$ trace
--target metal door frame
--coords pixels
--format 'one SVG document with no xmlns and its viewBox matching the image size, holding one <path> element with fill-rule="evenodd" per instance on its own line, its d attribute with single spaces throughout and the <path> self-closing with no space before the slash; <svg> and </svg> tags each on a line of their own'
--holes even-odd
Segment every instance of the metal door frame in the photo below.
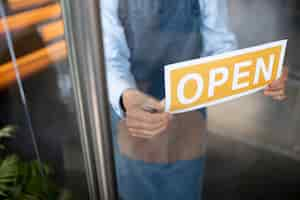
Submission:
<svg viewBox="0 0 300 200">
<path fill-rule="evenodd" d="M 83 151 L 90 197 L 93 200 L 117 200 L 117 189 L 114 160 L 113 155 L 112 134 L 110 120 L 110 106 L 108 100 L 108 96 L 106 76 L 106 70 L 104 62 L 104 55 L 102 35 L 100 0 L 61 0 L 65 29 L 65 33 L 68 46 L 68 55 L 71 71 L 72 81 L 74 88 L 74 94 L 76 102 L 76 108 L 80 130 L 80 137 Z"/>
</svg>

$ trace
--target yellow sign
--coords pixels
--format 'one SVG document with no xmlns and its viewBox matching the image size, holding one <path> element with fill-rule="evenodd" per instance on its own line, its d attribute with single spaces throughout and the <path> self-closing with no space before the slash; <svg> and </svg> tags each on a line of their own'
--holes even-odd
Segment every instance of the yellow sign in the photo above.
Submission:
<svg viewBox="0 0 300 200">
<path fill-rule="evenodd" d="M 169 65 L 165 67 L 166 112 L 178 113 L 195 110 L 227 101 L 256 92 L 263 89 L 274 80 L 278 79 L 281 75 L 282 68 L 287 44 L 287 40 L 275 42 L 235 51 L 219 55 Z"/>
</svg>

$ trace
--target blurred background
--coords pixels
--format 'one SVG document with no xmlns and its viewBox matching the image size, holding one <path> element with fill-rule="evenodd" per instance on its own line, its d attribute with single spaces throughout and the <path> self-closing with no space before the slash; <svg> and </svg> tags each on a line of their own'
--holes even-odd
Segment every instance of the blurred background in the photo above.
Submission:
<svg viewBox="0 0 300 200">
<path fill-rule="evenodd" d="M 288 100 L 282 103 L 275 102 L 265 97 L 260 93 L 242 98 L 234 101 L 209 108 L 209 146 L 207 158 L 205 185 L 205 199 L 255 199 L 259 200 L 264 199 L 300 199 L 300 193 L 297 188 L 300 182 L 300 63 L 298 59 L 300 44 L 300 3 L 296 0 L 229 0 L 230 8 L 231 25 L 238 38 L 240 48 L 247 47 L 276 40 L 289 39 L 287 58 L 286 62 L 290 70 L 288 85 Z M 1 127 L 8 125 L 17 126 L 13 137 L 3 142 L 9 147 L 5 150 L 5 154 L 16 154 L 25 161 L 37 160 L 37 155 L 32 144 L 37 143 L 42 161 L 53 168 L 53 173 L 52 177 L 56 185 L 71 192 L 74 199 L 85 199 L 88 194 L 78 127 L 76 121 L 75 105 L 70 76 L 70 66 L 67 61 L 67 52 L 60 1 L 48 0 L 5 0 L 4 4 L 17 58 L 34 130 L 35 137 L 32 141 L 21 98 L 19 89 L 16 84 L 16 77 L 5 39 L 4 28 L 0 24 L 0 123 Z"/>
<path fill-rule="evenodd" d="M 245 200 L 256 199 L 300 199 L 300 194 L 298 187 L 300 183 L 300 94 L 300 64 L 299 59 L 300 37 L 300 2 L 296 0 L 229 0 L 231 25 L 238 38 L 240 48 L 247 47 L 266 42 L 284 39 L 289 39 L 286 63 L 290 71 L 287 91 L 289 99 L 283 103 L 275 102 L 265 97 L 260 93 L 209 108 L 209 125 L 210 137 L 206 171 L 205 192 L 206 199 L 241 199 Z"/>
<path fill-rule="evenodd" d="M 65 190 L 72 195 L 71 199 L 88 199 L 88 189 L 86 181 L 85 170 L 79 134 L 79 129 L 76 121 L 75 104 L 72 92 L 72 85 L 70 79 L 70 66 L 67 61 L 67 50 L 64 35 L 64 27 L 61 8 L 60 1 L 48 0 L 5 0 L 4 4 L 7 15 L 7 20 L 13 39 L 13 43 L 28 105 L 34 131 L 34 140 L 31 136 L 28 122 L 26 119 L 23 102 L 21 101 L 19 88 L 16 83 L 16 76 L 6 43 L 3 24 L 0 25 L 0 123 L 2 127 L 9 125 L 16 126 L 16 131 L 11 138 L 4 141 L 8 147 L 5 154 L 16 154 L 25 162 L 29 162 L 33 160 L 37 160 L 39 154 L 43 163 L 53 169 L 50 178 L 60 190 Z M 38 153 L 34 150 L 34 143 L 37 143 L 38 149 Z M 55 192 L 50 191 L 45 196 L 51 196 Z M 35 187 L 42 183 L 37 181 Z M 59 199 L 57 197 L 50 199 Z"/>
</svg>

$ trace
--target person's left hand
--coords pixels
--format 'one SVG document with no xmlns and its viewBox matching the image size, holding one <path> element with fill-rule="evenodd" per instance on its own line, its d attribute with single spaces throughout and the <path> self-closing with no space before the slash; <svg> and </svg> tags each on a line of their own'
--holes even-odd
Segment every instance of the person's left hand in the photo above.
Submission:
<svg viewBox="0 0 300 200">
<path fill-rule="evenodd" d="M 286 99 L 287 97 L 285 92 L 286 86 L 286 82 L 288 78 L 288 68 L 286 67 L 284 67 L 283 72 L 281 78 L 277 80 L 272 82 L 271 84 L 266 87 L 264 91 L 264 95 L 267 96 L 271 97 L 275 100 L 282 101 Z"/>
</svg>

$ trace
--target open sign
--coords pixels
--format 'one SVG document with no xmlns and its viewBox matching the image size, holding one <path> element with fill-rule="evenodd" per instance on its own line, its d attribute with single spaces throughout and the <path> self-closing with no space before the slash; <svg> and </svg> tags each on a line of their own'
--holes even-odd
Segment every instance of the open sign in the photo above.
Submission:
<svg viewBox="0 0 300 200">
<path fill-rule="evenodd" d="M 198 109 L 227 101 L 243 96 L 248 95 L 263 89 L 274 80 L 280 78 L 287 44 L 287 39 L 282 41 L 274 42 L 245 49 L 235 51 L 219 55 L 168 65 L 165 68 L 166 109 L 166 111 L 173 113 L 179 113 Z"/>
</svg>

